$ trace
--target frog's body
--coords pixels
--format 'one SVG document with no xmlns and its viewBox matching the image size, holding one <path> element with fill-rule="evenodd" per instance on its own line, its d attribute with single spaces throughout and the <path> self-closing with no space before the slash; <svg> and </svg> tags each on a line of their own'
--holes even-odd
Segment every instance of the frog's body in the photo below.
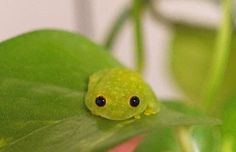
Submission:
<svg viewBox="0 0 236 152">
<path fill-rule="evenodd" d="M 157 113 L 160 109 L 159 103 L 156 97 L 150 87 L 146 84 L 142 78 L 138 73 L 122 68 L 115 68 L 113 69 L 103 70 L 96 73 L 91 76 L 89 80 L 88 91 L 86 96 L 85 103 L 88 108 L 93 114 L 101 116 L 108 119 L 115 120 L 122 120 L 127 119 L 133 117 L 140 118 L 140 114 L 144 113 L 145 115 L 149 115 Z"/>
</svg>

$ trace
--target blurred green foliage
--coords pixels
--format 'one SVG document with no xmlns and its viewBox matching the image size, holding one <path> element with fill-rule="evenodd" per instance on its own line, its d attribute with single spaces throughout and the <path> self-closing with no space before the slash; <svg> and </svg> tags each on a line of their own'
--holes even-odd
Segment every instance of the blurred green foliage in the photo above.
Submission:
<svg viewBox="0 0 236 152">
<path fill-rule="evenodd" d="M 216 30 L 207 28 L 187 25 L 179 24 L 174 25 L 174 36 L 171 43 L 170 52 L 171 69 L 174 77 L 178 85 L 190 99 L 194 105 L 198 105 L 201 109 L 204 104 L 200 102 L 203 101 L 203 95 L 207 84 L 213 56 L 215 48 Z M 221 107 L 225 100 L 234 94 L 236 89 L 236 78 L 235 80 L 236 71 L 235 67 L 236 63 L 236 55 L 234 50 L 236 50 L 236 34 L 234 34 L 233 39 L 231 45 L 231 49 L 227 66 L 223 82 L 217 95 L 216 100 L 213 105 L 214 109 L 219 112 L 222 108 Z"/>
</svg>

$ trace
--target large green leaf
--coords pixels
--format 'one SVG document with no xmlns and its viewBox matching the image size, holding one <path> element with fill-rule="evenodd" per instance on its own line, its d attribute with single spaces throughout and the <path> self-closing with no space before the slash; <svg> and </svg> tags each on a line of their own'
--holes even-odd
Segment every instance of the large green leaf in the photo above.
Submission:
<svg viewBox="0 0 236 152">
<path fill-rule="evenodd" d="M 52 151 L 103 150 L 123 141 L 137 134 L 145 132 L 155 128 L 171 127 L 182 125 L 209 124 L 217 124 L 218 120 L 202 117 L 190 116 L 175 112 L 163 106 L 160 114 L 147 117 L 143 116 L 140 120 L 112 121 L 95 116 L 88 112 L 83 102 L 87 87 L 88 77 L 93 73 L 102 69 L 107 68 L 120 67 L 121 65 L 115 60 L 101 47 L 79 35 L 67 32 L 54 30 L 43 30 L 25 34 L 4 42 L 0 43 L 0 144 L 2 151 Z"/>
<path fill-rule="evenodd" d="M 124 121 L 112 121 L 99 117 L 91 115 L 88 111 L 80 115 L 62 120 L 56 123 L 39 129 L 31 133 L 12 143 L 3 150 L 3 152 L 16 151 L 20 151 L 24 152 L 31 151 L 39 152 L 44 151 L 44 152 L 57 151 L 57 152 L 64 151 L 71 152 L 78 151 L 102 151 L 127 139 L 135 135 L 146 132 L 152 130 L 156 130 L 167 127 L 171 127 L 183 125 L 187 126 L 197 124 L 215 124 L 219 123 L 217 120 L 198 117 L 188 116 L 168 109 L 163 106 L 161 111 L 159 115 L 148 116 L 144 116 L 140 119 L 132 119 Z"/>
<path fill-rule="evenodd" d="M 0 46 L 0 126 L 0 140 L 4 141 L 5 144 L 15 140 L 46 124 L 51 124 L 65 118 L 80 114 L 84 112 L 83 97 L 87 87 L 88 76 L 94 72 L 106 68 L 122 66 L 115 60 L 101 47 L 81 36 L 67 32 L 52 30 L 43 30 L 25 34 L 1 43 Z"/>
<path fill-rule="evenodd" d="M 174 27 L 174 36 L 172 41 L 170 50 L 171 56 L 171 67 L 174 77 L 178 84 L 188 97 L 196 103 L 202 102 L 203 94 L 205 90 L 209 72 L 211 67 L 212 57 L 214 53 L 215 48 L 216 30 L 199 27 L 192 26 L 188 25 L 176 24 Z M 218 106 L 217 102 L 221 102 L 230 96 L 231 96 L 236 87 L 236 67 L 236 34 L 233 34 L 232 47 L 229 57 L 229 60 L 222 86 L 221 87 L 216 98 L 216 101 L 214 105 Z"/>
</svg>

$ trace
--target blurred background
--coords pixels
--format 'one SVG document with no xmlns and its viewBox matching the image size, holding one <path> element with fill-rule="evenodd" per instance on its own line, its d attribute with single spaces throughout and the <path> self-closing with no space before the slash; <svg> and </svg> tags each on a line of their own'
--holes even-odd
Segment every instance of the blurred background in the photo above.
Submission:
<svg viewBox="0 0 236 152">
<path fill-rule="evenodd" d="M 131 0 L 118 0 L 114 1 L 108 0 L 35 0 L 23 0 L 19 1 L 11 0 L 0 0 L 0 19 L 1 23 L 0 34 L 0 41 L 2 41 L 22 33 L 38 29 L 47 28 L 58 28 L 80 33 L 100 44 L 103 44 L 106 37 L 112 24 L 123 10 L 131 6 Z M 144 75 L 146 80 L 148 81 L 160 98 L 176 99 L 183 98 L 183 94 L 172 79 L 169 69 L 170 64 L 168 59 L 169 55 L 169 42 L 172 38 L 173 35 L 172 30 L 169 25 L 162 22 L 157 19 L 153 19 L 151 14 L 146 12 L 143 17 L 143 31 L 145 42 L 145 57 L 146 59 Z M 220 14 L 220 6 L 218 1 L 204 0 L 161 0 L 157 1 L 154 1 L 153 6 L 162 16 L 176 22 L 183 22 L 189 24 L 197 24 L 204 27 L 216 28 L 219 24 L 221 15 Z M 115 44 L 112 52 L 119 61 L 130 68 L 134 68 L 134 48 L 132 23 L 128 21 L 122 30 Z"/>
</svg>

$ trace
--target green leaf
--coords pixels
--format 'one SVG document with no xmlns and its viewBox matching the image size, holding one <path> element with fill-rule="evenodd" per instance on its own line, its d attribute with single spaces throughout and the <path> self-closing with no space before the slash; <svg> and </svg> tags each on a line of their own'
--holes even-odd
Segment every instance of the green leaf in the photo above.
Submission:
<svg viewBox="0 0 236 152">
<path fill-rule="evenodd" d="M 192 135 L 192 139 L 194 143 L 196 148 L 201 152 L 220 152 L 222 141 L 222 134 L 220 130 L 220 126 L 194 126 L 191 131 Z"/>
<path fill-rule="evenodd" d="M 178 143 L 176 139 L 174 130 L 171 128 L 166 128 L 162 129 L 159 129 L 161 130 L 151 132 L 146 135 L 144 140 L 138 146 L 136 151 L 139 152 L 149 151 L 166 152 L 166 151 L 179 152 L 181 151 L 178 144 L 176 143 Z"/>
<path fill-rule="evenodd" d="M 1 43 L 0 46 L 0 126 L 0 141 L 5 144 L 13 141 L 47 124 L 51 124 L 65 118 L 81 114 L 85 111 L 83 100 L 84 94 L 87 88 L 87 83 L 89 75 L 101 69 L 121 66 L 118 62 L 111 57 L 104 49 L 83 37 L 79 35 L 67 32 L 55 30 L 43 30 L 25 34 Z M 4 145 L 0 143 L 0 148 Z"/>
<path fill-rule="evenodd" d="M 147 134 L 145 138 L 140 144 L 137 149 L 137 151 L 156 151 L 160 152 L 171 151 L 181 151 L 180 144 L 179 146 L 179 141 L 176 139 L 177 133 L 175 128 L 162 128 L 161 130 L 155 131 L 155 130 Z M 220 134 L 219 127 L 215 126 L 192 126 L 189 133 L 192 138 L 192 144 L 195 146 L 193 147 L 199 149 L 199 151 L 203 152 L 212 151 L 212 152 L 218 148 L 219 148 L 219 141 L 221 138 L 219 134 Z M 197 107 L 191 107 L 187 106 L 184 102 L 178 101 L 166 101 L 162 103 L 168 108 L 183 113 L 187 115 L 190 115 L 198 117 L 200 116 L 204 116 L 204 114 L 199 110 L 195 108 Z"/>
<path fill-rule="evenodd" d="M 192 126 L 190 132 L 190 133 L 192 137 L 192 142 L 194 146 L 195 149 L 199 149 L 196 151 L 207 152 L 216 152 L 220 151 L 221 141 L 222 143 L 222 138 L 221 134 L 220 126 Z M 188 114 L 196 116 L 204 116 L 204 113 L 200 110 L 195 107 L 190 107 L 184 104 L 184 102 L 165 102 L 165 105 L 170 108 L 181 112 L 185 114 Z"/>
<path fill-rule="evenodd" d="M 222 141 L 221 138 L 221 134 L 220 127 L 218 126 L 192 126 L 190 131 L 189 133 L 191 134 L 192 138 L 192 142 L 194 146 L 194 148 L 198 149 L 198 151 L 203 152 L 215 152 L 220 151 L 220 146 Z M 190 107 L 184 104 L 184 102 L 166 102 L 165 105 L 170 108 L 181 112 L 185 114 L 188 114 L 196 116 L 204 116 L 203 112 L 195 107 Z"/>
<path fill-rule="evenodd" d="M 104 150 L 125 140 L 135 135 L 155 129 L 167 127 L 173 127 L 181 125 L 187 125 L 208 124 L 212 125 L 220 123 L 218 120 L 202 117 L 186 115 L 168 109 L 163 106 L 159 115 L 143 116 L 140 120 L 133 119 L 125 121 L 115 121 L 107 120 L 91 114 L 84 105 L 84 96 L 86 92 L 89 75 L 95 72 L 106 68 L 121 67 L 121 65 L 114 59 L 101 47 L 79 35 L 67 32 L 55 30 L 43 30 L 25 34 L 4 42 L 0 43 L 0 144 L 0 148 L 4 151 L 73 151 Z"/>
<path fill-rule="evenodd" d="M 37 130 L 25 136 L 13 143 L 6 147 L 3 151 L 9 152 L 10 151 L 36 151 L 34 152 L 41 151 L 59 151 L 66 151 L 71 152 L 80 150 L 81 151 L 91 151 L 104 150 L 113 146 L 135 135 L 146 132 L 150 130 L 162 128 L 167 127 L 171 127 L 183 125 L 206 124 L 215 124 L 219 123 L 217 120 L 198 117 L 188 116 L 182 114 L 168 109 L 163 106 L 160 114 L 151 116 L 144 116 L 140 119 L 132 119 L 124 121 L 111 121 L 100 117 L 94 116 L 88 112 L 82 114 L 74 117 L 65 119 L 56 123 Z"/>
<path fill-rule="evenodd" d="M 197 27 L 188 25 L 176 24 L 174 27 L 174 36 L 172 41 L 170 50 L 171 56 L 171 67 L 173 75 L 180 88 L 184 91 L 187 96 L 197 104 L 201 105 L 200 101 L 202 101 L 204 91 L 211 66 L 213 53 L 215 48 L 216 31 L 212 29 L 209 29 L 201 27 Z M 234 33 L 232 42 L 228 65 L 225 73 L 225 77 L 222 85 L 218 94 L 216 98 L 217 100 L 215 103 L 216 109 L 220 107 L 221 102 L 225 101 L 225 99 L 232 95 L 233 92 L 236 88 L 235 84 L 236 82 L 236 77 L 235 79 L 236 71 L 235 67 L 236 63 L 236 35 Z"/>
<path fill-rule="evenodd" d="M 236 131 L 235 133 L 236 127 L 236 123 L 235 125 L 236 119 L 236 113 L 235 109 L 236 105 L 236 99 L 235 94 L 232 99 L 232 97 L 227 100 L 223 106 L 221 111 L 220 116 L 222 120 L 222 125 L 218 126 L 212 126 L 208 127 L 204 126 L 198 127 L 193 127 L 193 137 L 201 152 L 222 152 L 227 151 L 231 152 L 236 151 L 236 145 L 235 147 L 236 141 Z"/>
<path fill-rule="evenodd" d="M 186 103 L 182 101 L 176 101 L 170 100 L 172 101 L 166 100 L 165 99 L 164 105 L 169 108 L 176 111 L 183 113 L 187 115 L 200 116 L 204 116 L 203 112 L 195 107 L 193 107 L 186 105 Z"/>
</svg>

